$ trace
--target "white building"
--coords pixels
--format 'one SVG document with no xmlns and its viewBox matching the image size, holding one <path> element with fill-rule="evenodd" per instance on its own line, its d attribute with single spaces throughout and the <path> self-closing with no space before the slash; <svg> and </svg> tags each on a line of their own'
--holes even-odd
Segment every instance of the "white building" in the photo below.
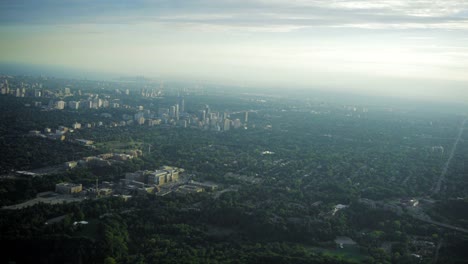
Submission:
<svg viewBox="0 0 468 264">
<path fill-rule="evenodd" d="M 76 122 L 72 125 L 73 129 L 80 129 L 81 128 L 81 124 Z"/>
<path fill-rule="evenodd" d="M 65 107 L 65 102 L 61 100 L 59 101 L 57 101 L 55 107 L 55 108 L 59 110 L 63 110 Z"/>
</svg>

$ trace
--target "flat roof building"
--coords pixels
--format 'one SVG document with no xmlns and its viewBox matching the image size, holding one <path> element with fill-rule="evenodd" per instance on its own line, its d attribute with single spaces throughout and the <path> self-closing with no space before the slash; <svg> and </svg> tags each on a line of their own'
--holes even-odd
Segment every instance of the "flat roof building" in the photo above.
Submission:
<svg viewBox="0 0 468 264">
<path fill-rule="evenodd" d="M 71 194 L 78 193 L 82 191 L 82 184 L 64 183 L 60 183 L 55 185 L 55 192 L 62 194 Z"/>
</svg>

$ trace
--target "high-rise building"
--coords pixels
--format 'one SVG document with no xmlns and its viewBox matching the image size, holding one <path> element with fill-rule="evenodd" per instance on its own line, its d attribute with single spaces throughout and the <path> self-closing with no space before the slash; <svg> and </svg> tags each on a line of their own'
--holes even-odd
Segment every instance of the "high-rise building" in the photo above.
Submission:
<svg viewBox="0 0 468 264">
<path fill-rule="evenodd" d="M 185 103 L 184 98 L 181 98 L 179 103 L 180 107 L 180 112 L 183 113 L 185 112 Z"/>
<path fill-rule="evenodd" d="M 68 104 L 69 108 L 75 110 L 79 109 L 80 103 L 81 102 L 73 101 L 69 101 Z"/>
<path fill-rule="evenodd" d="M 55 105 L 55 108 L 59 110 L 63 110 L 65 107 L 65 102 L 61 100 L 59 101 L 57 101 Z"/>
<path fill-rule="evenodd" d="M 241 127 L 241 121 L 239 119 L 235 119 L 233 123 L 233 127 L 236 128 L 236 129 Z"/>
<path fill-rule="evenodd" d="M 175 119 L 178 120 L 179 120 L 179 104 L 176 104 L 175 107 Z"/>
<path fill-rule="evenodd" d="M 2 86 L 1 93 L 2 94 L 6 95 L 10 93 L 9 89 L 8 80 L 4 80 L 4 82 Z"/>
<path fill-rule="evenodd" d="M 74 129 L 81 129 L 81 124 L 76 122 L 72 125 L 73 130 Z"/>
<path fill-rule="evenodd" d="M 246 111 L 245 114 L 244 122 L 247 123 L 248 121 L 248 111 Z"/>
<path fill-rule="evenodd" d="M 176 112 L 175 106 L 171 106 L 169 109 L 169 115 L 171 118 L 175 118 L 175 110 Z"/>
<path fill-rule="evenodd" d="M 223 128 L 224 131 L 228 131 L 230 128 L 231 120 L 227 119 L 224 119 L 224 123 Z"/>
<path fill-rule="evenodd" d="M 206 117 L 206 111 L 204 110 L 200 110 L 199 113 L 199 120 L 203 122 L 205 121 Z"/>
<path fill-rule="evenodd" d="M 92 109 L 93 105 L 93 101 L 91 100 L 83 100 L 85 101 L 81 101 L 80 104 L 80 108 L 87 109 Z"/>
<path fill-rule="evenodd" d="M 142 125 L 145 123 L 145 118 L 144 117 L 140 117 L 136 120 L 137 122 L 137 124 Z"/>
<path fill-rule="evenodd" d="M 100 98 L 94 98 L 92 101 L 92 107 L 90 108 L 94 108 L 97 109 L 101 107 L 103 102 Z"/>
</svg>

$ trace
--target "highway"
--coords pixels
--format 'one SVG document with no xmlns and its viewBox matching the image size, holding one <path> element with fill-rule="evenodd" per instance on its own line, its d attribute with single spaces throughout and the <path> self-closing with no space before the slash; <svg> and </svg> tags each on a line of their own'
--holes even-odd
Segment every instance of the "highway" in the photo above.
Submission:
<svg viewBox="0 0 468 264">
<path fill-rule="evenodd" d="M 465 118 L 462 123 L 459 129 L 459 132 L 456 138 L 450 153 L 449 157 L 444 165 L 441 173 L 436 183 L 435 184 L 432 189 L 432 195 L 437 195 L 440 191 L 442 182 L 444 181 L 451 161 L 453 158 L 459 142 L 463 133 L 465 124 L 468 119 L 468 118 Z"/>
</svg>

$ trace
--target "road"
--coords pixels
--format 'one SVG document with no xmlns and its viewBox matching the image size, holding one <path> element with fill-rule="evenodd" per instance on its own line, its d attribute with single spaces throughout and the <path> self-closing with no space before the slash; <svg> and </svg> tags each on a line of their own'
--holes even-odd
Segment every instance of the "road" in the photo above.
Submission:
<svg viewBox="0 0 468 264">
<path fill-rule="evenodd" d="M 443 240 L 441 239 L 440 239 L 437 246 L 433 260 L 433 262 L 431 263 L 436 264 L 438 261 L 440 248 L 441 248 L 443 244 Z"/>
<path fill-rule="evenodd" d="M 22 203 L 3 207 L 0 209 L 17 210 L 22 209 L 27 207 L 31 207 L 35 205 L 40 203 L 51 204 L 53 205 L 58 204 L 74 202 L 80 202 L 84 200 L 84 198 L 82 197 L 74 197 L 70 195 L 56 195 L 58 196 L 48 197 L 49 198 L 41 197 L 37 197 L 35 198 Z"/>
<path fill-rule="evenodd" d="M 457 146 L 460 141 L 461 137 L 463 133 L 465 124 L 468 119 L 468 118 L 465 118 L 462 123 L 459 129 L 459 132 L 456 138 L 450 153 L 449 157 L 444 165 L 441 173 L 437 181 L 433 187 L 432 190 L 432 195 L 437 195 L 440 191 L 442 182 L 445 180 L 446 174 L 448 170 L 450 163 L 454 156 Z"/>
<path fill-rule="evenodd" d="M 432 220 L 427 217 L 424 217 L 420 215 L 414 214 L 410 214 L 412 217 L 421 221 L 435 225 L 445 228 L 468 234 L 468 230 L 466 229 L 451 225 L 435 221 Z"/>
<path fill-rule="evenodd" d="M 227 192 L 237 192 L 238 190 L 238 189 L 234 187 L 230 187 L 228 188 L 217 192 L 213 195 L 214 199 L 218 199 L 221 195 Z"/>
</svg>

